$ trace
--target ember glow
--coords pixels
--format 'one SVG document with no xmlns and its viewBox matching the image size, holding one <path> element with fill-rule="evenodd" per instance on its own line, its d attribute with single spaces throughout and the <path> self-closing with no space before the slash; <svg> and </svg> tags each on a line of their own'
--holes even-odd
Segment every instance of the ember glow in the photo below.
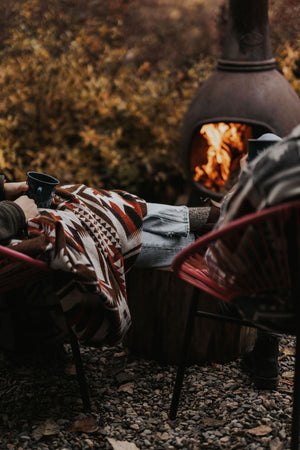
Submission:
<svg viewBox="0 0 300 450">
<path fill-rule="evenodd" d="M 247 139 L 251 138 L 251 127 L 245 124 L 235 123 L 226 123 L 222 122 L 202 125 L 200 132 L 200 136 L 194 140 L 193 152 L 204 152 L 204 157 L 200 158 L 194 166 L 193 171 L 194 180 L 199 182 L 214 191 L 220 192 L 229 178 L 231 171 L 240 169 L 240 160 L 247 152 Z M 200 150 L 197 146 L 201 146 Z"/>
</svg>

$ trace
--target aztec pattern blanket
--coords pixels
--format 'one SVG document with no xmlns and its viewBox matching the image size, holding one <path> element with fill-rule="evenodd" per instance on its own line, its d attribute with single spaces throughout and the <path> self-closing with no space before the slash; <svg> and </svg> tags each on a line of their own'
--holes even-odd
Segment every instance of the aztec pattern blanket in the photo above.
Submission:
<svg viewBox="0 0 300 450">
<path fill-rule="evenodd" d="M 141 249 L 141 238 L 142 220 L 147 211 L 146 202 L 136 196 L 123 191 L 96 190 L 82 185 L 69 185 L 57 189 L 51 209 L 40 210 L 40 215 L 28 222 L 28 239 L 12 243 L 15 249 L 47 261 L 52 269 L 58 270 L 55 285 L 55 291 L 60 301 L 68 322 L 81 342 L 93 346 L 98 346 L 104 343 L 114 344 L 122 339 L 130 325 L 130 313 L 127 304 L 125 274 L 134 263 Z"/>
</svg>

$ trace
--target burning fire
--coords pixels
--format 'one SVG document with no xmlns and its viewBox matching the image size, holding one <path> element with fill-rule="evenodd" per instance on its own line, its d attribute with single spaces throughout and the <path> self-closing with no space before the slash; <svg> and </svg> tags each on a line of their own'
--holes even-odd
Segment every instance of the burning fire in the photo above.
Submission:
<svg viewBox="0 0 300 450">
<path fill-rule="evenodd" d="M 215 191 L 221 191 L 229 177 L 232 170 L 239 169 L 240 165 L 240 159 L 246 154 L 247 150 L 245 143 L 251 136 L 249 134 L 249 126 L 245 124 L 220 122 L 203 125 L 200 130 L 200 135 L 203 136 L 207 150 L 206 153 L 206 160 L 201 164 L 194 166 L 194 180 L 199 181 L 205 186 Z M 247 135 L 245 138 L 245 132 Z"/>
</svg>

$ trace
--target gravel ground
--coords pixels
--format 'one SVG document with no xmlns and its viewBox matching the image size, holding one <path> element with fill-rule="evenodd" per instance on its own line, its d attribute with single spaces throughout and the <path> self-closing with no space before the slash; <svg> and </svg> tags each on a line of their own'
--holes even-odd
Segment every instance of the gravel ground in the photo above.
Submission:
<svg viewBox="0 0 300 450">
<path fill-rule="evenodd" d="M 138 360 L 127 354 L 122 346 L 106 348 L 99 350 L 82 348 L 82 356 L 91 393 L 92 403 L 92 413 L 87 414 L 83 411 L 74 369 L 71 358 L 70 348 L 66 346 L 67 354 L 65 362 L 58 365 L 54 362 L 34 361 L 28 357 L 11 359 L 1 353 L 0 360 L 0 449 L 59 449 L 63 450 L 88 449 L 112 449 L 116 450 L 157 449 L 258 449 L 284 450 L 289 447 L 292 406 L 292 396 L 295 340 L 288 336 L 282 339 L 280 351 L 281 380 L 277 391 L 269 392 L 256 391 L 246 375 L 240 371 L 239 360 L 224 364 L 210 364 L 188 367 L 178 415 L 175 421 L 168 420 L 168 412 L 176 367 L 168 365 L 164 366 L 152 361 Z"/>
</svg>

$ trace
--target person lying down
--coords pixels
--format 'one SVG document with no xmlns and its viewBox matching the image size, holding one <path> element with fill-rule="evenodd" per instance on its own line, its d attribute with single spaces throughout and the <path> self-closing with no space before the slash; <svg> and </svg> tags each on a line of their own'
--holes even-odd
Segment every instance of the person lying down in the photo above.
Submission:
<svg viewBox="0 0 300 450">
<path fill-rule="evenodd" d="M 81 342 L 95 347 L 106 343 L 113 344 L 122 340 L 130 325 L 130 312 L 127 305 L 125 273 L 133 267 L 155 267 L 168 266 L 179 251 L 195 240 L 196 236 L 210 230 L 219 216 L 219 209 L 213 206 L 198 208 L 147 203 L 135 195 L 119 190 L 112 191 L 98 190 L 82 185 L 70 185 L 58 187 L 50 209 L 36 209 L 26 195 L 19 197 L 20 193 L 27 193 L 25 183 L 13 183 L 18 193 L 14 201 L 6 200 L 0 203 L 0 225 L 7 244 L 19 251 L 48 262 L 50 267 L 64 276 L 55 277 L 55 292 L 59 299 L 68 322 Z M 4 183 L 3 188 L 4 196 L 9 192 L 9 198 L 13 199 L 11 183 Z M 29 213 L 24 205 L 26 197 L 29 204 Z M 23 231 L 27 219 L 26 238 Z"/>
</svg>

